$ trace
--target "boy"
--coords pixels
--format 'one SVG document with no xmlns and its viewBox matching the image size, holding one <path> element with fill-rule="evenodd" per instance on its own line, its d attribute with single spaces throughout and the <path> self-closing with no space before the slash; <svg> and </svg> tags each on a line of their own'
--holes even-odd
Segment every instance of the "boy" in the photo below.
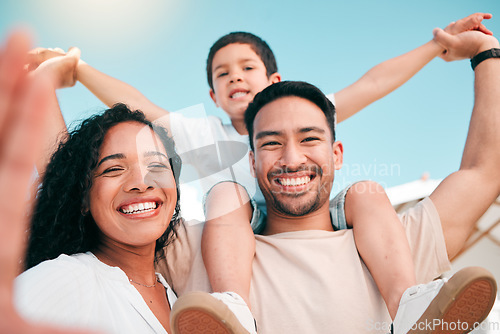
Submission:
<svg viewBox="0 0 500 334">
<path fill-rule="evenodd" d="M 232 125 L 223 125 L 220 120 L 213 117 L 200 120 L 188 119 L 180 115 L 169 113 L 153 104 L 135 89 L 94 69 L 83 62 L 78 63 L 76 76 L 84 85 L 107 105 L 124 102 L 133 108 L 138 108 L 145 112 L 149 119 L 157 119 L 169 127 L 185 163 L 195 166 L 198 171 L 217 169 L 212 166 L 220 157 L 208 151 L 206 155 L 192 154 L 193 150 L 207 145 L 207 141 L 217 144 L 222 141 L 249 142 L 243 119 L 244 111 L 255 95 L 266 87 L 281 80 L 272 51 L 260 38 L 248 33 L 233 33 L 220 38 L 211 48 L 207 63 L 207 75 L 210 87 L 210 96 L 230 117 Z M 401 295 L 409 287 L 415 285 L 415 278 L 409 249 L 404 232 L 385 194 L 379 185 L 369 182 L 364 182 L 342 192 L 332 203 L 332 222 L 337 230 L 353 226 L 358 250 L 374 278 L 386 303 L 392 319 L 396 313 Z M 225 214 L 235 210 L 246 210 L 243 201 L 237 200 L 234 204 L 213 205 L 217 192 L 233 191 L 238 200 L 239 193 L 232 185 L 220 184 L 211 192 L 207 205 L 207 220 L 202 247 L 208 274 L 214 291 L 233 291 L 237 294 L 223 294 L 221 298 L 228 304 L 239 303 L 243 299 L 247 305 L 255 241 L 249 227 L 244 221 Z M 417 49 L 376 66 L 355 83 L 335 94 L 335 101 L 339 121 L 344 120 L 374 101 L 384 96 L 405 82 L 433 58 L 444 51 L 436 42 L 430 41 Z M 263 197 L 256 192 L 255 181 L 250 174 L 247 159 L 241 159 L 228 169 L 211 177 L 205 186 L 207 190 L 221 181 L 232 180 L 244 185 L 261 208 Z M 482 19 L 491 18 L 490 14 L 476 14 L 452 24 L 446 29 L 452 33 L 475 29 L 490 33 L 481 23 Z M 253 229 L 257 232 L 262 231 L 263 225 L 253 224 Z M 249 311 L 243 310 L 243 317 L 248 318 Z M 241 323 L 252 322 L 240 318 Z M 222 157 L 232 156 L 223 152 Z M 222 161 L 223 166 L 232 164 Z M 256 329 L 246 328 L 250 333 Z"/>
</svg>

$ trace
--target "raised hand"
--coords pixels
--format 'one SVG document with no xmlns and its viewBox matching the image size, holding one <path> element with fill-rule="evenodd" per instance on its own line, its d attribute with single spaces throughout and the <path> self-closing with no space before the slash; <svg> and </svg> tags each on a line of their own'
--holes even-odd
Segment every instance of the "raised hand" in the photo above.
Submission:
<svg viewBox="0 0 500 334">
<path fill-rule="evenodd" d="M 467 31 L 456 35 L 452 35 L 439 28 L 435 28 L 433 32 L 435 41 L 448 51 L 442 58 L 447 61 L 451 61 L 463 59 L 472 58 L 480 52 L 490 48 L 498 48 L 499 44 L 497 39 L 491 35 L 487 35 L 479 31 Z"/>
<path fill-rule="evenodd" d="M 74 86 L 77 80 L 77 66 L 80 59 L 80 50 L 77 48 L 70 48 L 66 54 L 62 49 L 35 48 L 28 53 L 26 68 L 30 71 L 34 71 L 37 76 L 41 73 L 49 73 L 53 76 L 56 88 L 62 88 Z"/>
<path fill-rule="evenodd" d="M 28 218 L 31 206 L 28 201 L 32 189 L 34 165 L 37 156 L 40 152 L 41 138 L 48 109 L 48 98 L 52 85 L 48 76 L 28 76 L 23 68 L 30 45 L 30 38 L 25 33 L 15 32 L 8 40 L 5 47 L 0 51 L 0 269 L 0 333 L 19 334 L 75 334 L 84 332 L 58 329 L 28 323 L 18 315 L 14 305 L 13 281 L 20 271 L 20 261 L 24 256 L 26 232 L 28 225 Z"/>
<path fill-rule="evenodd" d="M 478 31 L 483 33 L 487 35 L 494 35 L 491 31 L 484 26 L 483 20 L 492 18 L 492 14 L 488 13 L 476 13 L 470 15 L 455 22 L 451 22 L 444 30 L 446 32 L 452 35 L 456 35 L 466 31 Z M 439 56 L 446 61 L 451 61 L 449 56 L 447 58 L 447 50 L 446 50 Z"/>
</svg>

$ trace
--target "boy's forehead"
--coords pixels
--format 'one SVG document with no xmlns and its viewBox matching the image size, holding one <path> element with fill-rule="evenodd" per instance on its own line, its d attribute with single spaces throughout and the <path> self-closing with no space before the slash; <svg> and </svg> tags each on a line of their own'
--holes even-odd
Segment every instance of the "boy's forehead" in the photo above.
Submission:
<svg viewBox="0 0 500 334">
<path fill-rule="evenodd" d="M 220 66 L 232 62 L 239 62 L 249 60 L 259 61 L 263 63 L 260 57 L 255 51 L 250 44 L 238 43 L 231 43 L 218 50 L 215 54 L 213 59 L 212 68 L 215 69 Z"/>
</svg>

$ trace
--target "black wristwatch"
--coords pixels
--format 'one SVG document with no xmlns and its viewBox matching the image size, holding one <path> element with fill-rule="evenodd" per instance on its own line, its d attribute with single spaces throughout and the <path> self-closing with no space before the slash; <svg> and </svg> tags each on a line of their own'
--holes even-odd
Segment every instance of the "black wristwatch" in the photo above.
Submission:
<svg viewBox="0 0 500 334">
<path fill-rule="evenodd" d="M 490 58 L 500 58 L 500 49 L 498 48 L 493 48 L 488 50 L 481 52 L 472 58 L 471 59 L 471 65 L 473 70 L 483 61 Z"/>
</svg>

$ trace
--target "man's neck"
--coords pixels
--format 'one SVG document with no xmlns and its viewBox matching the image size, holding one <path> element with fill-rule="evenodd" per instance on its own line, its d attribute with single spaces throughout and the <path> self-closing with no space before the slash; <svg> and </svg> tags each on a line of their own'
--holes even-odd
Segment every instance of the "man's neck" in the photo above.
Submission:
<svg viewBox="0 0 500 334">
<path fill-rule="evenodd" d="M 333 231 L 333 227 L 331 222 L 331 218 L 329 208 L 329 203 L 327 200 L 326 204 L 317 210 L 306 215 L 298 217 L 286 215 L 277 211 L 272 208 L 267 207 L 267 220 L 266 227 L 263 233 L 265 235 L 271 235 L 280 233 L 310 230 L 316 230 Z"/>
</svg>

